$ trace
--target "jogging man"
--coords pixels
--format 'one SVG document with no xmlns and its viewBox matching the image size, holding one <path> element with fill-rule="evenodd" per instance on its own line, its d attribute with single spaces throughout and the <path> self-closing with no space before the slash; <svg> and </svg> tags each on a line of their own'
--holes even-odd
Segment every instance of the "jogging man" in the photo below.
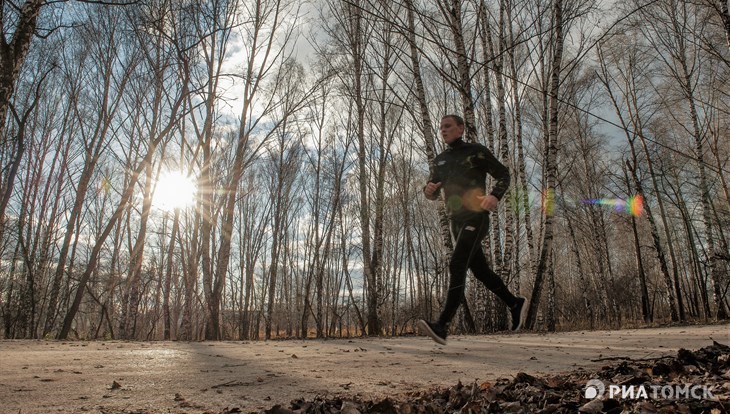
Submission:
<svg viewBox="0 0 730 414">
<path fill-rule="evenodd" d="M 446 344 L 449 324 L 455 315 L 464 295 L 467 268 L 471 269 L 475 277 L 506 304 L 510 312 L 510 330 L 515 331 L 520 329 L 526 316 L 527 304 L 526 298 L 512 294 L 501 279 L 489 266 L 481 247 L 481 241 L 488 235 L 489 225 L 489 212 L 497 209 L 498 203 L 507 191 L 510 183 L 509 170 L 482 144 L 468 143 L 463 140 L 465 126 L 462 118 L 456 115 L 448 115 L 441 118 L 440 129 L 443 140 L 448 146 L 445 150 L 434 158 L 428 183 L 423 190 L 425 197 L 430 200 L 438 200 L 441 190 L 443 190 L 455 243 L 449 266 L 450 277 L 446 302 L 438 320 L 434 321 L 419 320 L 418 325 L 419 329 L 440 344 Z M 486 195 L 485 186 L 487 173 L 495 178 L 496 182 L 490 193 Z"/>
</svg>

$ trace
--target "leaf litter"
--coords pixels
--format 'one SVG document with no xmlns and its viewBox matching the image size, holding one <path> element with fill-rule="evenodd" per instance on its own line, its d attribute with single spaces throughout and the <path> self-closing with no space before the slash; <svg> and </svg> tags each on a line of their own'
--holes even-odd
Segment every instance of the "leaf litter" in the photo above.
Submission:
<svg viewBox="0 0 730 414">
<path fill-rule="evenodd" d="M 460 382 L 454 386 L 427 389 L 374 400 L 369 400 L 348 396 L 319 396 L 309 400 L 300 399 L 292 401 L 288 407 L 276 405 L 262 412 L 269 414 L 300 414 L 339 413 L 344 414 L 377 413 L 427 414 L 436 413 L 528 413 L 548 414 L 577 413 L 594 414 L 647 413 L 728 414 L 730 407 L 730 347 L 713 341 L 713 345 L 694 351 L 680 349 L 676 355 L 650 359 L 617 358 L 597 370 L 590 371 L 580 368 L 568 373 L 543 377 L 536 377 L 520 371 L 513 379 L 502 378 L 492 382 L 475 383 L 466 385 Z M 589 380 L 600 381 L 605 388 L 647 390 L 647 395 L 623 395 L 619 392 L 611 393 L 607 391 L 593 399 L 586 398 L 586 386 Z M 700 387 L 708 392 L 697 398 L 688 392 L 689 387 Z M 659 392 L 681 390 L 675 396 Z"/>
</svg>

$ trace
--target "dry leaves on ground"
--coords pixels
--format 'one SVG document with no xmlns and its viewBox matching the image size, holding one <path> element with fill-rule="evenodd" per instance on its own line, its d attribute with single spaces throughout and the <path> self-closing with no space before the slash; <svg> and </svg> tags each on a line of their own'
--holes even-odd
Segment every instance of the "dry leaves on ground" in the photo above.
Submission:
<svg viewBox="0 0 730 414">
<path fill-rule="evenodd" d="M 628 358 L 613 358 L 613 363 L 591 372 L 581 369 L 566 374 L 541 378 L 518 372 L 514 379 L 501 379 L 493 383 L 464 385 L 460 383 L 452 387 L 426 390 L 375 401 L 363 401 L 346 397 L 318 397 L 311 401 L 299 400 L 292 401 L 289 407 L 275 406 L 264 413 L 271 414 L 339 413 L 344 414 L 377 413 L 427 414 L 432 413 L 584 413 L 588 414 L 609 413 L 656 413 L 727 414 L 730 409 L 730 347 L 716 342 L 711 346 L 695 351 L 680 349 L 675 357 L 639 360 Z M 587 383 L 591 380 L 596 384 L 601 383 L 606 390 L 597 398 L 590 400 L 585 396 Z M 704 393 L 701 398 L 694 398 L 689 390 L 692 386 Z M 631 391 L 635 398 L 618 392 L 610 393 L 612 385 L 614 390 Z"/>
</svg>

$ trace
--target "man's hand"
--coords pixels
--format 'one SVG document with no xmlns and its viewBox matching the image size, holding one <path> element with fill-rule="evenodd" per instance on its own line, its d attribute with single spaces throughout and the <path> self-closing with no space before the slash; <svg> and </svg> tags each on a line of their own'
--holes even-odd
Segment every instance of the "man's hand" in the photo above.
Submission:
<svg viewBox="0 0 730 414">
<path fill-rule="evenodd" d="M 476 197 L 480 200 L 480 206 L 483 210 L 488 211 L 496 211 L 499 201 L 499 199 L 493 195 L 489 194 L 490 195 L 480 196 Z"/>
<path fill-rule="evenodd" d="M 423 191 L 424 191 L 425 197 L 430 200 L 435 200 L 437 199 L 436 192 L 438 191 L 442 184 L 441 182 L 436 183 L 430 182 L 428 182 Z"/>
</svg>

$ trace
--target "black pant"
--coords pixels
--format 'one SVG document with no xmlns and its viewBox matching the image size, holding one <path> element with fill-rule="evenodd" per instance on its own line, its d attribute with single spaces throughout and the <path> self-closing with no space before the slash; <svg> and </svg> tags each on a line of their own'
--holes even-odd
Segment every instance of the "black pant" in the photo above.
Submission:
<svg viewBox="0 0 730 414">
<path fill-rule="evenodd" d="M 457 238 L 449 265 L 450 277 L 448 292 L 444 308 L 439 318 L 439 324 L 446 326 L 452 320 L 456 313 L 464 295 L 466 275 L 466 270 L 470 269 L 476 278 L 511 308 L 516 299 L 509 291 L 502 280 L 489 266 L 481 246 L 481 242 L 489 232 L 489 216 L 487 212 L 470 214 L 463 218 L 452 218 L 451 223 L 453 235 Z"/>
</svg>

